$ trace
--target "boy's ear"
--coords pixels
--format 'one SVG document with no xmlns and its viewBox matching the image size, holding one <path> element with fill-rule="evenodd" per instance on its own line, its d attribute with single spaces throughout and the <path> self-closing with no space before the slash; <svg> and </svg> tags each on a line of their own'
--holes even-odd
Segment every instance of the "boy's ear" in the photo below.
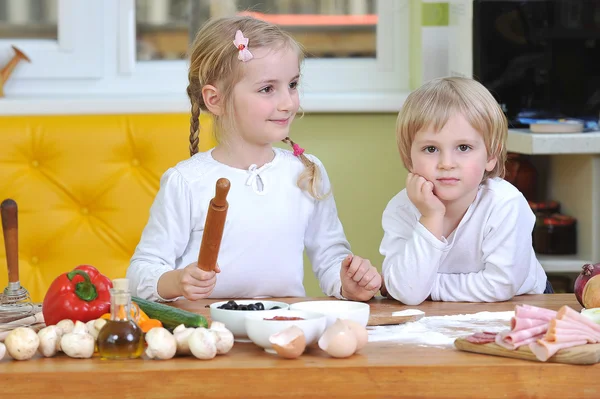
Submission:
<svg viewBox="0 0 600 399">
<path fill-rule="evenodd" d="M 205 85 L 202 89 L 201 93 L 203 98 L 204 103 L 208 110 L 214 115 L 221 116 L 223 111 L 223 108 L 221 104 L 221 97 L 220 93 L 216 87 L 211 85 Z"/>
<path fill-rule="evenodd" d="M 495 167 L 497 163 L 497 157 L 495 156 L 490 156 L 492 157 L 488 157 L 488 161 L 487 161 L 485 170 L 488 172 L 491 172 Z"/>
</svg>

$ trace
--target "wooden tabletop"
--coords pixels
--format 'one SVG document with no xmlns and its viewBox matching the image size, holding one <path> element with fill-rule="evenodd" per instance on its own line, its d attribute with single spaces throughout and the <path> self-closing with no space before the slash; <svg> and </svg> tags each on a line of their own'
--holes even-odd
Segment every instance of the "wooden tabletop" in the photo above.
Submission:
<svg viewBox="0 0 600 399">
<path fill-rule="evenodd" d="M 162 361 L 151 360 L 105 361 L 98 359 L 71 359 L 64 356 L 49 359 L 39 358 L 20 362 L 6 359 L 0 362 L 0 380 L 3 397 L 34 398 L 46 397 L 125 398 L 274 398 L 428 398 L 571 397 L 600 397 L 600 379 L 595 377 L 600 371 L 600 365 L 580 366 L 535 362 L 461 352 L 454 349 L 402 345 L 392 342 L 371 342 L 363 350 L 348 359 L 332 359 L 318 349 L 311 349 L 298 359 L 286 360 L 267 353 L 253 344 L 237 343 L 228 354 L 208 361 L 185 357 Z M 555 309 L 567 304 L 577 310 L 581 309 L 572 294 L 522 296 L 503 303 L 453 303 L 427 302 L 416 307 L 428 316 L 514 310 L 515 304 L 523 303 Z M 370 302 L 372 313 L 378 314 L 410 308 L 390 300 L 375 299 Z M 196 302 L 180 301 L 175 306 L 208 315 L 207 304 L 214 300 L 205 300 Z M 285 298 L 290 303 L 311 298 Z"/>
</svg>

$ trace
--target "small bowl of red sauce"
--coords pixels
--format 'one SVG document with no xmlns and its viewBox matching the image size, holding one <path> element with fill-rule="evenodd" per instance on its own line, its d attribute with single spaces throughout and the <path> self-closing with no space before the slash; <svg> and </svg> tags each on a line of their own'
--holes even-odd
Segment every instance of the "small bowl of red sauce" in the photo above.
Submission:
<svg viewBox="0 0 600 399">
<path fill-rule="evenodd" d="M 250 340 L 270 353 L 275 353 L 269 340 L 270 336 L 294 325 L 302 329 L 305 336 L 307 346 L 316 343 L 323 333 L 326 327 L 327 320 L 325 315 L 320 313 L 310 311 L 279 309 L 281 310 L 271 310 L 258 313 L 247 313 L 245 319 L 246 331 Z"/>
</svg>

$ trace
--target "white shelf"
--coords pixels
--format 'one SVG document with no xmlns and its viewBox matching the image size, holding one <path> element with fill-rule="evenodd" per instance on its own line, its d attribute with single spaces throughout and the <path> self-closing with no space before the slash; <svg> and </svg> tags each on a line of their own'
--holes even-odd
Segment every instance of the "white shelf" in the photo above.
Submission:
<svg viewBox="0 0 600 399">
<path fill-rule="evenodd" d="M 588 263 L 595 263 L 588 260 L 582 259 L 574 255 L 547 255 L 537 254 L 537 258 L 546 272 L 553 273 L 560 273 L 569 272 L 578 273 L 582 271 L 582 266 Z"/>
<path fill-rule="evenodd" d="M 566 154 L 600 154 L 600 132 L 574 133 L 546 133 L 548 134 L 533 133 L 528 129 L 509 129 L 508 133 L 507 150 L 513 152 L 524 154 L 539 155 Z"/>
</svg>

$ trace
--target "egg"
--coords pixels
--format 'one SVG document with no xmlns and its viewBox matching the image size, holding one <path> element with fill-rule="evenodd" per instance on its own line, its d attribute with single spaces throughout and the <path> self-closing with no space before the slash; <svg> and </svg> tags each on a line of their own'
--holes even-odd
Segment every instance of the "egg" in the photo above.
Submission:
<svg viewBox="0 0 600 399">
<path fill-rule="evenodd" d="M 269 341 L 277 354 L 282 357 L 289 359 L 293 359 L 299 357 L 304 351 L 306 347 L 306 339 L 302 329 L 294 325 L 270 336 Z"/>
<path fill-rule="evenodd" d="M 357 349 L 357 339 L 355 334 L 341 319 L 337 319 L 332 325 L 327 328 L 319 340 L 317 345 L 330 356 L 338 358 L 344 358 L 353 355 Z"/>
<path fill-rule="evenodd" d="M 353 320 L 345 319 L 340 320 L 348 326 L 350 330 L 354 333 L 357 341 L 357 346 L 356 351 L 360 350 L 366 346 L 368 342 L 368 332 L 366 328 L 360 324 Z"/>
</svg>

